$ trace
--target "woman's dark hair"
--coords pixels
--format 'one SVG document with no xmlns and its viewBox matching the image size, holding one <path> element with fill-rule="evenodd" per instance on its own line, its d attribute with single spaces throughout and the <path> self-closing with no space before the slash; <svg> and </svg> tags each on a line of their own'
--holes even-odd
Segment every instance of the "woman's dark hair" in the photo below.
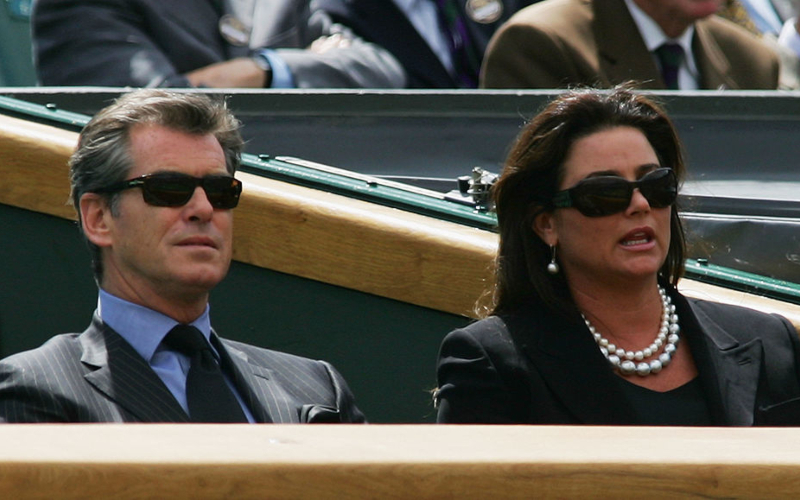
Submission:
<svg viewBox="0 0 800 500">
<path fill-rule="evenodd" d="M 502 174 L 493 187 L 492 195 L 497 213 L 500 244 L 496 261 L 493 314 L 508 312 L 532 301 L 542 302 L 551 309 L 568 314 L 576 310 L 563 273 L 551 275 L 545 271 L 551 257 L 550 248 L 533 230 L 534 219 L 539 214 L 546 211 L 564 176 L 562 165 L 574 143 L 578 140 L 599 131 L 620 126 L 632 127 L 642 132 L 653 148 L 662 166 L 672 168 L 681 183 L 685 172 L 682 146 L 672 123 L 662 108 L 652 99 L 636 92 L 627 84 L 610 90 L 578 89 L 566 92 L 548 104 L 519 134 L 506 161 Z M 685 240 L 677 206 L 673 205 L 670 218 L 671 236 L 667 257 L 659 271 L 659 278 L 676 285 L 684 270 Z"/>
</svg>

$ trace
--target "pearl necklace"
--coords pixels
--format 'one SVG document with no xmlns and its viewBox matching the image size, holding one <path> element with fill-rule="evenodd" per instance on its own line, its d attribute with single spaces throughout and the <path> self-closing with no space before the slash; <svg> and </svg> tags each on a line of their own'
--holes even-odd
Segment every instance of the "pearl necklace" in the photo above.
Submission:
<svg viewBox="0 0 800 500">
<path fill-rule="evenodd" d="M 671 299 L 660 285 L 658 289 L 661 297 L 663 310 L 661 327 L 655 339 L 647 348 L 636 351 L 625 350 L 611 343 L 599 333 L 583 314 L 581 315 L 587 327 L 594 338 L 602 353 L 614 368 L 626 376 L 635 373 L 640 376 L 645 376 L 658 373 L 670 363 L 673 355 L 676 350 L 679 339 L 680 326 L 678 324 L 679 319 Z M 658 353 L 663 345 L 663 352 L 655 359 L 648 362 L 644 361 Z"/>
</svg>

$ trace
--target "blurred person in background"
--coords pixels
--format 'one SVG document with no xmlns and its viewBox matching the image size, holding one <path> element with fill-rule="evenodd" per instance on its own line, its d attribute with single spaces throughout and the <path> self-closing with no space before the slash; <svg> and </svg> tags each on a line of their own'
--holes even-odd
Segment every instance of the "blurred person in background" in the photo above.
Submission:
<svg viewBox="0 0 800 500">
<path fill-rule="evenodd" d="M 545 0 L 520 11 L 499 29 L 488 46 L 482 70 L 482 85 L 487 88 L 561 88 L 579 85 L 610 87 L 628 81 L 635 81 L 647 89 L 693 90 L 702 89 L 778 89 L 779 59 L 775 50 L 744 28 L 715 15 L 724 0 Z"/>
<path fill-rule="evenodd" d="M 499 26 L 520 9 L 539 0 L 319 0 L 318 6 L 329 14 L 333 20 L 349 27 L 359 36 L 388 50 L 402 65 L 406 74 L 408 88 L 477 88 L 480 68 L 488 42 Z"/>
<path fill-rule="evenodd" d="M 349 28 L 333 21 L 315 6 L 315 0 L 35 0 L 32 15 L 34 58 L 39 84 L 48 86 L 193 87 L 240 88 L 402 88 L 406 83 L 402 68 L 390 53 L 355 36 Z"/>
</svg>

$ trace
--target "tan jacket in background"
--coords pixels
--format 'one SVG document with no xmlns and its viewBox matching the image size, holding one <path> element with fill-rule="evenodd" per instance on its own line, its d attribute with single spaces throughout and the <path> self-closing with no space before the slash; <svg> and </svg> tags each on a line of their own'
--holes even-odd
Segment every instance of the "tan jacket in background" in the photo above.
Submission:
<svg viewBox="0 0 800 500">
<path fill-rule="evenodd" d="M 608 87 L 630 80 L 638 81 L 644 89 L 666 89 L 665 84 L 653 57 L 647 49 L 635 23 L 623 0 L 547 0 L 521 10 L 499 29 L 488 46 L 481 73 L 481 86 L 485 88 L 560 88 L 584 85 Z M 694 55 L 700 74 L 700 89 L 776 89 L 778 85 L 779 59 L 772 49 L 742 28 L 715 16 L 696 22 L 693 44 Z"/>
</svg>

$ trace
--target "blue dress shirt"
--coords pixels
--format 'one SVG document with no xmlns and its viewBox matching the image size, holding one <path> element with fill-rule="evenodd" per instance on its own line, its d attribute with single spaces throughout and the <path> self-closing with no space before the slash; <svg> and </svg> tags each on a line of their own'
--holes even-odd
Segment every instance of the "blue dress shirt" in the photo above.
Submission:
<svg viewBox="0 0 800 500">
<path fill-rule="evenodd" d="M 145 360 L 164 383 L 187 414 L 188 410 L 186 394 L 186 377 L 191 364 L 188 356 L 168 349 L 162 343 L 163 339 L 178 322 L 158 312 L 119 298 L 101 289 L 99 293 L 98 312 L 103 321 L 126 340 Z M 219 362 L 219 355 L 210 340 L 211 330 L 209 313 L 210 309 L 207 305 L 204 313 L 192 323 L 205 337 Z M 255 419 L 226 373 L 225 379 L 239 402 L 249 422 L 254 423 Z"/>
</svg>

